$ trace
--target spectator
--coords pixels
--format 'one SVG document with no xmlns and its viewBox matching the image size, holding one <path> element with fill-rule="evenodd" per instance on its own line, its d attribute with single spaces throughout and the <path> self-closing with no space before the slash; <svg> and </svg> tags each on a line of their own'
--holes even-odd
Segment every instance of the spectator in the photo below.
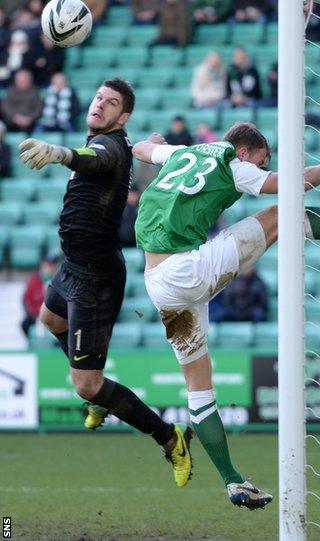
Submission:
<svg viewBox="0 0 320 541">
<path fill-rule="evenodd" d="M 37 130 L 42 131 L 54 131 L 69 132 L 74 130 L 76 118 L 80 111 L 80 104 L 75 90 L 69 86 L 66 75 L 62 73 L 57 73 L 52 76 L 51 84 L 47 90 L 43 108 L 42 115 L 37 126 Z"/>
<path fill-rule="evenodd" d="M 133 183 L 129 192 L 128 197 L 121 224 L 119 232 L 121 243 L 123 247 L 136 247 L 136 242 L 134 225 L 136 220 L 138 209 L 138 205 L 140 194 L 138 187 L 135 183 Z"/>
<path fill-rule="evenodd" d="M 0 8 L 0 54 L 7 46 L 9 42 L 10 38 L 10 33 L 9 22 L 5 12 L 3 8 Z"/>
<path fill-rule="evenodd" d="M 7 177 L 11 175 L 11 149 L 9 144 L 5 142 L 6 127 L 4 123 L 0 121 L 0 178 Z"/>
<path fill-rule="evenodd" d="M 58 256 L 53 254 L 48 254 L 41 262 L 38 270 L 33 273 L 28 282 L 23 295 L 23 305 L 25 313 L 25 316 L 21 324 L 22 329 L 25 335 L 28 337 L 30 327 L 35 323 L 39 315 L 40 309 L 44 299 L 46 289 L 51 279 L 57 270 Z"/>
<path fill-rule="evenodd" d="M 41 113 L 42 107 L 42 100 L 37 89 L 34 85 L 32 75 L 28 70 L 19 70 L 14 77 L 14 83 L 8 90 L 1 104 L 1 108 L 2 116 L 9 130 L 14 131 L 24 131 L 30 133 Z"/>
<path fill-rule="evenodd" d="M 133 11 L 133 23 L 141 25 L 148 24 L 152 24 L 156 22 L 159 11 L 160 5 L 160 0 L 132 0 L 131 6 Z"/>
<path fill-rule="evenodd" d="M 12 78 L 15 72 L 24 67 L 25 58 L 27 53 L 29 50 L 29 40 L 27 34 L 21 30 L 17 30 L 12 33 L 8 47 L 0 51 L 0 86 L 8 86 L 8 84 L 12 82 Z"/>
<path fill-rule="evenodd" d="M 104 21 L 106 14 L 108 6 L 108 0 L 85 0 L 86 5 L 87 5 L 91 12 L 92 13 L 93 23 L 95 25 L 101 24 Z"/>
<path fill-rule="evenodd" d="M 208 54 L 202 63 L 198 66 L 195 69 L 191 85 L 191 92 L 193 99 L 193 103 L 194 107 L 201 108 L 212 107 L 218 105 L 226 96 L 226 73 L 220 56 L 217 52 L 213 52 Z"/>
<path fill-rule="evenodd" d="M 175 145 L 184 145 L 188 146 L 193 144 L 193 139 L 186 125 L 186 122 L 183 116 L 176 116 L 172 121 L 170 130 L 166 133 L 164 137 L 168 144 Z"/>
<path fill-rule="evenodd" d="M 306 38 L 309 40 L 317 42 L 320 41 L 320 5 L 315 3 L 314 2 L 312 9 L 312 15 L 310 16 L 306 30 Z"/>
<path fill-rule="evenodd" d="M 234 0 L 194 0 L 194 7 L 193 18 L 197 24 L 210 24 L 217 23 L 225 21 L 228 16 L 232 13 Z"/>
<path fill-rule="evenodd" d="M 268 97 L 264 100 L 264 105 L 272 107 L 276 107 L 278 102 L 278 64 L 276 61 L 270 68 L 267 75 L 267 79 L 269 86 L 270 93 Z"/>
<path fill-rule="evenodd" d="M 197 126 L 196 131 L 195 143 L 202 143 L 209 144 L 218 141 L 218 137 L 211 127 L 210 124 L 206 123 L 202 123 Z"/>
<path fill-rule="evenodd" d="M 222 296 L 219 300 L 219 306 L 215 309 L 214 304 L 211 310 L 212 321 L 218 322 L 225 321 L 250 321 L 255 323 L 267 320 L 268 299 L 267 287 L 258 275 L 254 267 L 246 270 L 231 283 L 224 291 Z"/>
<path fill-rule="evenodd" d="M 234 14 L 232 20 L 236 22 L 265 22 L 272 10 L 271 5 L 269 0 L 234 0 Z"/>
<path fill-rule="evenodd" d="M 190 12 L 188 4 L 185 0 L 163 0 L 160 6 L 159 17 L 159 34 L 157 40 L 150 45 L 165 44 L 185 46 L 191 41 L 191 21 Z"/>
<path fill-rule="evenodd" d="M 25 32 L 29 38 L 30 42 L 36 42 L 39 37 L 41 32 L 41 28 L 40 17 L 33 12 L 26 3 L 19 8 L 13 13 L 12 18 L 12 22 L 11 27 L 15 30 L 21 30 Z"/>
<path fill-rule="evenodd" d="M 229 103 L 233 106 L 255 106 L 261 98 L 260 79 L 258 71 L 252 63 L 244 48 L 240 47 L 234 49 L 233 56 L 233 63 L 230 67 L 227 73 L 227 92 Z"/>
<path fill-rule="evenodd" d="M 53 74 L 63 71 L 65 53 L 63 48 L 59 47 L 55 47 L 53 43 L 45 36 L 41 33 L 40 41 L 34 46 L 30 50 L 25 59 L 24 67 L 30 70 L 33 74 L 35 83 L 41 87 L 45 87 L 49 86 Z"/>
</svg>

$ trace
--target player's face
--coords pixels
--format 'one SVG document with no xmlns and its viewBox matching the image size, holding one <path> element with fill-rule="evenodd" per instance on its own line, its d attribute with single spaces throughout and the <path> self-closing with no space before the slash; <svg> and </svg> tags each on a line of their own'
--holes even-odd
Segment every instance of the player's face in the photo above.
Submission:
<svg viewBox="0 0 320 541">
<path fill-rule="evenodd" d="M 242 148 L 238 149 L 237 154 L 238 158 L 242 161 L 247 161 L 254 164 L 259 167 L 263 167 L 266 166 L 268 156 L 267 149 L 263 148 L 251 151 L 250 151 L 245 147 L 240 147 Z"/>
<path fill-rule="evenodd" d="M 91 134 L 104 133 L 112 130 L 121 128 L 127 121 L 130 115 L 123 112 L 123 102 L 121 94 L 109 87 L 101 86 L 98 90 L 89 108 L 87 116 L 87 125 Z"/>
</svg>

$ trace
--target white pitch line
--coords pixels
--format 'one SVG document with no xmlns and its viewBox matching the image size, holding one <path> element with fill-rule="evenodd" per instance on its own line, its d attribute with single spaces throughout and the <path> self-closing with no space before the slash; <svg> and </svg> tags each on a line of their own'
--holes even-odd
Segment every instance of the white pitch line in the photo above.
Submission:
<svg viewBox="0 0 320 541">
<path fill-rule="evenodd" d="M 85 493 L 104 492 L 108 493 L 111 492 L 128 492 L 128 491 L 140 493 L 146 492 L 150 493 L 164 493 L 168 491 L 168 489 L 152 487 L 136 487 L 131 489 L 127 488 L 113 487 L 81 487 L 77 488 L 63 487 L 36 487 L 24 486 L 18 487 L 0 486 L 0 492 L 15 493 L 43 493 L 49 491 L 59 493 L 77 493 L 81 492 Z M 190 487 L 186 490 L 198 493 L 218 493 L 216 492 L 224 493 L 224 490 L 220 488 L 208 488 L 199 489 Z"/>
</svg>

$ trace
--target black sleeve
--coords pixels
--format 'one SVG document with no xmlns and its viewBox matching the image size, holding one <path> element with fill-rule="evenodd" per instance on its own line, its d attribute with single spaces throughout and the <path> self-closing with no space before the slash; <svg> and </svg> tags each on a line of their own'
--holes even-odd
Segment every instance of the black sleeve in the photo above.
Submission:
<svg viewBox="0 0 320 541">
<path fill-rule="evenodd" d="M 86 147 L 76 149 L 72 149 L 73 157 L 71 162 L 68 166 L 72 171 L 92 173 L 97 173 L 107 171 L 113 168 L 114 166 L 125 158 L 125 152 L 119 140 L 114 137 L 106 135 L 97 135 L 96 137 L 92 138 Z"/>
</svg>

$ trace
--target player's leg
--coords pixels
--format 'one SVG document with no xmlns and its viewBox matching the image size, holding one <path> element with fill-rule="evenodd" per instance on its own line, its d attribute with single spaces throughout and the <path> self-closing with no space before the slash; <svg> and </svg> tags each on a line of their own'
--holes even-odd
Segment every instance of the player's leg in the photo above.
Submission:
<svg viewBox="0 0 320 541">
<path fill-rule="evenodd" d="M 54 286 L 50 284 L 47 289 L 45 299 L 40 311 L 40 320 L 50 331 L 57 339 L 62 349 L 68 358 L 68 332 L 67 309 L 67 302 L 57 291 Z"/>
<path fill-rule="evenodd" d="M 306 236 L 311 239 L 320 240 L 320 207 L 306 207 L 305 230 Z"/>
<path fill-rule="evenodd" d="M 190 416 L 194 429 L 202 445 L 220 474 L 228 491 L 231 502 L 236 505 L 245 506 L 251 509 L 262 508 L 272 500 L 272 496 L 256 488 L 244 479 L 234 467 L 231 460 L 225 431 L 217 407 L 215 394 L 212 382 L 212 375 L 211 360 L 207 348 L 208 318 L 208 307 L 206 302 L 180 312 L 176 312 L 175 318 L 172 310 L 170 320 L 162 318 L 167 330 L 167 336 L 174 350 L 176 356 L 183 370 L 186 382 L 188 394 L 188 404 Z M 182 340 L 183 332 L 189 335 L 190 340 L 186 343 Z M 187 331 L 182 331 L 186 326 L 186 321 L 190 322 Z"/>
<path fill-rule="evenodd" d="M 180 463 L 176 464 L 175 453 L 186 445 L 185 439 L 180 429 L 172 424 L 164 422 L 154 411 L 145 404 L 128 388 L 103 376 L 103 370 L 106 360 L 107 351 L 114 323 L 117 318 L 122 302 L 124 290 L 124 270 L 120 267 L 111 273 L 107 280 L 97 280 L 93 278 L 77 278 L 77 299 L 68 303 L 69 339 L 69 354 L 72 377 L 78 394 L 93 404 L 105 409 L 107 413 L 115 416 L 142 432 L 150 435 L 168 454 L 173 455 L 175 472 Z M 189 480 L 190 470 L 187 477 L 176 476 L 177 485 L 182 486 Z"/>
</svg>

